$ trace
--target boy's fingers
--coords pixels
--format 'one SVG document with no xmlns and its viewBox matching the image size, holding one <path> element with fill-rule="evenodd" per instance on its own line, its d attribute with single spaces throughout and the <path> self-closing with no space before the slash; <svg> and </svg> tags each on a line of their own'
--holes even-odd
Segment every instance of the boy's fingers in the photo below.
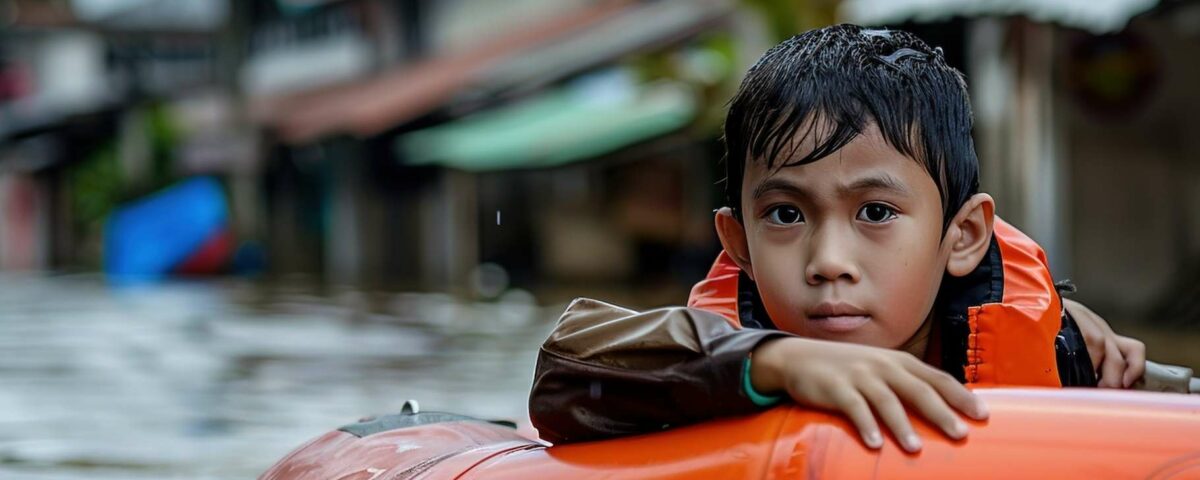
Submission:
<svg viewBox="0 0 1200 480">
<path fill-rule="evenodd" d="M 953 439 L 961 439 L 966 436 L 968 428 L 943 398 L 941 394 L 930 385 L 918 377 L 908 377 L 894 380 L 892 385 L 906 401 L 920 412 L 922 416 L 942 430 L 947 436 Z"/>
<path fill-rule="evenodd" d="M 848 387 L 839 389 L 834 395 L 835 408 L 843 412 L 857 428 L 863 441 L 869 448 L 877 449 L 882 447 L 883 441 L 878 425 L 867 402 L 860 393 Z"/>
<path fill-rule="evenodd" d="M 1105 388 L 1121 388 L 1126 367 L 1126 363 L 1123 356 L 1117 346 L 1115 342 L 1106 342 L 1105 349 L 1105 357 L 1101 369 L 1101 378 L 1097 386 Z"/>
<path fill-rule="evenodd" d="M 971 418 L 978 420 L 985 420 L 989 414 L 985 404 L 980 398 L 947 373 L 922 364 L 920 369 L 916 372 L 917 377 L 927 382 L 948 405 Z"/>
<path fill-rule="evenodd" d="M 880 381 L 874 381 L 862 387 L 862 392 L 880 418 L 893 434 L 903 449 L 911 453 L 920 452 L 922 445 L 920 439 L 915 433 L 904 407 L 900 400 L 888 385 Z"/>
<path fill-rule="evenodd" d="M 1130 338 L 1122 337 L 1118 339 L 1118 348 L 1122 353 L 1126 363 L 1126 368 L 1122 378 L 1122 387 L 1127 388 L 1144 375 L 1146 359 L 1145 356 L 1145 346 L 1143 342 Z"/>
</svg>

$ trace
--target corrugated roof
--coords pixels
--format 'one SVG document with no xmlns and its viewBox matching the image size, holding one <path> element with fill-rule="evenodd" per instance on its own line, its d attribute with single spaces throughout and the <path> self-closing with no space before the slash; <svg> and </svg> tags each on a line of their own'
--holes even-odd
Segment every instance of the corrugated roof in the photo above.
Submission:
<svg viewBox="0 0 1200 480">
<path fill-rule="evenodd" d="M 301 143 L 340 133 L 362 136 L 372 135 L 419 116 L 443 104 L 492 65 L 518 52 L 613 16 L 623 8 L 622 2 L 602 2 L 595 7 L 528 28 L 484 44 L 472 50 L 451 56 L 437 57 L 415 64 L 399 66 L 372 77 L 283 96 L 256 100 L 252 107 L 252 116 L 260 122 L 274 129 L 280 140 L 291 143 Z"/>
<path fill-rule="evenodd" d="M 1154 7 L 1160 0 L 844 0 L 839 11 L 842 20 L 867 25 L 881 25 L 894 24 L 910 21 L 924 22 L 940 20 L 957 16 L 973 17 L 988 16 L 1023 16 L 1036 21 L 1058 24 L 1099 34 L 1122 30 L 1133 17 Z"/>
<path fill-rule="evenodd" d="M 254 117 L 275 130 L 282 142 L 301 143 L 336 134 L 370 136 L 402 124 L 446 104 L 463 91 L 470 89 L 487 92 L 542 85 L 636 50 L 684 38 L 726 17 L 730 11 L 728 0 L 671 0 L 654 2 L 599 2 L 593 7 L 528 28 L 460 54 L 433 59 L 419 64 L 399 67 L 371 78 L 255 102 Z"/>
</svg>

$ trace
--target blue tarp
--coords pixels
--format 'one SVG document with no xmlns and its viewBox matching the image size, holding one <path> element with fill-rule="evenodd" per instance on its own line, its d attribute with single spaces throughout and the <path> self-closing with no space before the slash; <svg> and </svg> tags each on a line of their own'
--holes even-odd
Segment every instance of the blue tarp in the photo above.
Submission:
<svg viewBox="0 0 1200 480">
<path fill-rule="evenodd" d="M 228 217 L 228 210 L 223 190 L 216 179 L 209 177 L 199 177 L 184 181 L 146 198 L 120 207 L 110 214 L 105 225 L 104 268 L 107 275 L 130 279 L 154 279 L 166 274 L 194 253 L 210 238 L 225 228 Z"/>
</svg>

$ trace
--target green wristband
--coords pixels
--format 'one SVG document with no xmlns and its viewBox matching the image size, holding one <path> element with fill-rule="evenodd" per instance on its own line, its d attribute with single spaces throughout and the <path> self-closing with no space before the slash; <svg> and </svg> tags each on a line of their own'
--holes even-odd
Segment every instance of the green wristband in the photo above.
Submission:
<svg viewBox="0 0 1200 480">
<path fill-rule="evenodd" d="M 777 404 L 783 400 L 783 396 L 779 395 L 767 396 L 758 392 L 753 388 L 751 378 L 751 358 L 747 357 L 744 362 L 743 377 L 742 387 L 745 393 L 754 404 L 760 407 L 768 407 Z"/>
</svg>

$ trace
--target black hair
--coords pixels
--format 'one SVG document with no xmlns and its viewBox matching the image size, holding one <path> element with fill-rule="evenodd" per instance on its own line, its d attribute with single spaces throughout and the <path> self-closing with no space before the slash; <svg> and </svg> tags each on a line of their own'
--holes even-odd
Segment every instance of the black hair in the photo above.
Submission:
<svg viewBox="0 0 1200 480">
<path fill-rule="evenodd" d="M 764 161 L 769 169 L 801 165 L 820 160 L 848 144 L 873 120 L 889 145 L 924 166 L 938 188 L 943 203 L 943 231 L 960 207 L 979 189 L 979 167 L 971 135 L 972 115 L 963 74 L 947 65 L 940 48 L 933 49 L 911 33 L 845 24 L 812 30 L 793 37 L 770 49 L 748 71 L 729 107 L 724 128 L 726 151 L 725 199 L 739 217 L 743 175 L 747 160 Z M 798 146 L 807 142 L 816 147 L 802 158 L 792 158 Z"/>
</svg>

